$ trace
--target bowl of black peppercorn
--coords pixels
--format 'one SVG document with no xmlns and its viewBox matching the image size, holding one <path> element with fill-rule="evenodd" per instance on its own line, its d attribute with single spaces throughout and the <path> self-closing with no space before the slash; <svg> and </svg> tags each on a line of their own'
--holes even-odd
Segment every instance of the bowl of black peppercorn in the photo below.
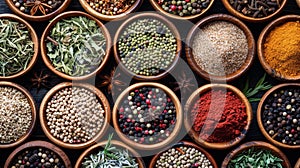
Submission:
<svg viewBox="0 0 300 168">
<path fill-rule="evenodd" d="M 293 149 L 300 149 L 300 87 L 300 83 L 288 83 L 284 84 L 281 84 L 274 87 L 264 94 L 259 104 L 257 112 L 257 119 L 259 127 L 264 136 L 272 143 L 276 145 L 284 148 Z"/>
</svg>

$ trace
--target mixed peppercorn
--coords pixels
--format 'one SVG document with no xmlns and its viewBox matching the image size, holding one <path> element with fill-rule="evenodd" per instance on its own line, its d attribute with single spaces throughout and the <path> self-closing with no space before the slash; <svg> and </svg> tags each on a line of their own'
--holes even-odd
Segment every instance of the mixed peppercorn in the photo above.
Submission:
<svg viewBox="0 0 300 168">
<path fill-rule="evenodd" d="M 93 9 L 102 14 L 107 15 L 116 15 L 121 14 L 127 11 L 137 0 L 107 0 L 86 0 L 86 1 Z"/>
</svg>

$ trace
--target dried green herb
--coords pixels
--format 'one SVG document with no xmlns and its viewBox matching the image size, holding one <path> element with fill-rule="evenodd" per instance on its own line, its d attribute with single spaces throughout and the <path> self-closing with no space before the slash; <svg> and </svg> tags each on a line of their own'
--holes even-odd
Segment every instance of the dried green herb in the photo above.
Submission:
<svg viewBox="0 0 300 168">
<path fill-rule="evenodd" d="M 230 162 L 227 167 L 230 168 L 280 168 L 284 167 L 282 165 L 283 160 L 276 156 L 272 154 L 270 150 L 260 149 L 255 148 L 251 148 L 249 149 L 244 151 L 239 154 L 233 159 Z"/>
<path fill-rule="evenodd" d="M 0 67 L 1 65 L 0 74 L 2 76 L 8 76 L 13 75 L 21 71 L 26 69 L 31 59 L 34 54 L 34 44 L 31 38 L 30 33 L 28 29 L 24 24 L 14 21 L 6 19 L 0 19 Z"/>
<path fill-rule="evenodd" d="M 113 135 L 111 134 L 105 147 L 102 151 L 100 151 L 96 154 L 92 154 L 88 157 L 85 158 L 81 166 L 81 168 L 130 168 L 138 168 L 138 163 L 129 155 L 128 150 L 116 148 L 116 147 L 111 145 L 111 140 Z"/>
<path fill-rule="evenodd" d="M 91 73 L 98 68 L 102 61 L 105 55 L 106 41 L 104 34 L 101 29 L 97 24 L 96 21 L 90 19 L 86 17 L 78 16 L 80 17 L 73 17 L 66 19 L 60 21 L 56 23 L 47 39 L 48 41 L 46 45 L 47 47 L 47 54 L 53 65 L 57 70 L 71 76 L 82 76 Z"/>
</svg>

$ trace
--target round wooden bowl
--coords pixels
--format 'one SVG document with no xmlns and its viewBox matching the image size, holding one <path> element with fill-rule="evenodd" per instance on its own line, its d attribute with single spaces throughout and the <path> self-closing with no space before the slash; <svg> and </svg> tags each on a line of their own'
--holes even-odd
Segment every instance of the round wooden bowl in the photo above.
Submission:
<svg viewBox="0 0 300 168">
<path fill-rule="evenodd" d="M 59 8 L 54 11 L 53 12 L 46 15 L 34 16 L 33 16 L 29 14 L 23 13 L 20 9 L 15 6 L 12 0 L 5 0 L 9 8 L 15 13 L 21 17 L 27 20 L 34 21 L 44 21 L 49 20 L 53 18 L 58 15 L 58 14 L 62 12 L 68 7 L 71 2 L 71 0 L 64 0 L 64 1 Z"/>
<path fill-rule="evenodd" d="M 47 137 L 53 142 L 58 145 L 65 148 L 74 149 L 80 149 L 85 148 L 92 145 L 98 141 L 104 135 L 108 128 L 110 124 L 111 112 L 110 108 L 109 103 L 104 94 L 98 89 L 94 86 L 86 83 L 78 83 L 64 82 L 59 84 L 54 87 L 46 94 L 41 103 L 39 112 L 40 114 L 40 121 L 42 129 Z M 69 143 L 66 143 L 59 139 L 58 139 L 52 135 L 49 128 L 47 124 L 46 116 L 45 112 L 47 107 L 47 104 L 57 92 L 63 89 L 70 87 L 81 87 L 86 89 L 90 91 L 96 95 L 96 97 L 100 100 L 103 110 L 104 108 L 105 113 L 104 117 L 105 119 L 104 124 L 103 122 L 102 128 L 93 138 L 88 141 L 84 143 L 77 143 L 73 144 Z"/>
<path fill-rule="evenodd" d="M 259 149 L 270 150 L 272 154 L 282 159 L 283 160 L 283 164 L 282 164 L 284 168 L 291 168 L 291 167 L 290 163 L 288 159 L 283 152 L 274 146 L 268 143 L 261 141 L 252 141 L 243 144 L 237 148 L 235 149 L 227 155 L 222 164 L 221 168 L 227 168 L 227 166 L 234 157 L 243 151 L 247 150 L 253 147 L 257 149 Z"/>
<path fill-rule="evenodd" d="M 206 156 L 207 158 L 211 163 L 213 167 L 214 168 L 218 168 L 217 164 L 214 159 L 207 151 L 202 148 L 191 142 L 186 141 L 183 141 L 179 142 L 171 147 L 172 148 L 177 147 L 175 148 L 183 146 L 190 147 L 194 148 L 198 150 Z M 155 168 L 156 163 L 160 156 L 169 149 L 169 148 L 155 155 L 152 159 L 150 163 L 150 164 L 149 168 Z"/>
<path fill-rule="evenodd" d="M 251 32 L 247 26 L 242 22 L 236 18 L 229 15 L 223 14 L 213 14 L 215 15 L 208 16 L 201 20 L 195 25 L 193 27 L 189 32 L 187 38 L 186 46 L 185 47 L 186 51 L 186 55 L 188 63 L 193 70 L 199 75 L 205 79 L 211 81 L 228 81 L 226 82 L 232 81 L 238 78 L 242 75 L 249 69 L 253 62 L 255 55 L 256 48 L 254 47 L 256 46 L 254 38 Z M 192 45 L 194 39 L 193 39 L 195 35 L 199 29 L 207 24 L 216 21 L 225 21 L 233 24 L 239 27 L 244 33 L 247 39 L 248 45 L 248 54 L 246 59 L 243 65 L 235 72 L 231 74 L 223 76 L 219 76 L 210 74 L 198 66 L 194 58 L 193 52 Z"/>
<path fill-rule="evenodd" d="M 97 18 L 101 20 L 110 21 L 112 20 L 124 18 L 124 17 L 133 12 L 139 8 L 143 2 L 143 0 L 136 0 L 136 1 L 131 7 L 127 9 L 124 13 L 116 15 L 108 15 L 102 14 L 91 7 L 87 1 L 85 0 L 79 0 L 79 1 L 81 5 L 84 9 L 87 12 Z"/>
<path fill-rule="evenodd" d="M 33 98 L 29 92 L 23 87 L 17 84 L 10 82 L 0 81 L 0 86 L 3 87 L 9 87 L 14 88 L 18 90 L 24 94 L 26 96 L 31 107 L 32 117 L 31 125 L 28 130 L 26 134 L 25 134 L 21 137 L 15 142 L 7 144 L 1 144 L 0 142 L 0 149 L 11 148 L 17 146 L 23 142 L 30 136 L 33 131 L 36 121 L 36 109 L 35 102 Z M 11 131 L 13 131 L 12 129 Z"/>
<path fill-rule="evenodd" d="M 57 75 L 67 80 L 84 80 L 90 78 L 94 76 L 95 77 L 97 73 L 98 73 L 103 70 L 105 65 L 107 62 L 109 58 L 110 50 L 112 45 L 111 42 L 111 38 L 109 32 L 105 26 L 99 20 L 92 16 L 83 12 L 77 11 L 69 11 L 61 14 L 54 18 L 46 28 L 43 33 L 41 39 L 41 52 L 42 58 L 46 66 L 53 72 Z M 73 17 L 77 17 L 80 16 L 86 17 L 92 20 L 96 21 L 97 24 L 101 29 L 105 37 L 106 41 L 106 49 L 105 51 L 106 53 L 99 67 L 89 74 L 88 74 L 81 76 L 71 76 L 57 70 L 55 68 L 50 60 L 47 55 L 46 40 L 48 35 L 57 22 L 58 22 L 64 19 Z"/>
<path fill-rule="evenodd" d="M 124 22 L 118 29 L 114 38 L 114 47 L 113 45 L 114 52 L 114 56 L 116 61 L 123 71 L 134 78 L 138 80 L 156 80 L 160 79 L 164 77 L 172 70 L 173 70 L 177 63 L 180 57 L 182 47 L 180 35 L 174 24 L 164 17 L 158 14 L 154 13 L 148 13 L 143 13 L 135 15 L 128 19 L 124 21 Z M 119 38 L 122 34 L 125 28 L 130 24 L 135 21 L 142 19 L 146 19 L 147 18 L 151 18 L 156 19 L 160 21 L 166 25 L 171 31 L 174 35 L 176 39 L 177 43 L 177 49 L 175 57 L 174 57 L 173 61 L 165 71 L 157 75 L 153 76 L 151 76 L 139 75 L 127 69 L 127 68 L 122 62 L 119 55 L 117 44 Z"/>
<path fill-rule="evenodd" d="M 27 68 L 15 74 L 8 76 L 0 76 L 0 80 L 7 80 L 19 77 L 23 75 L 29 71 L 34 65 L 37 59 L 39 48 L 39 42 L 38 37 L 33 27 L 27 22 L 21 18 L 13 14 L 0 14 L 0 19 L 7 19 L 19 22 L 25 25 L 28 29 L 30 33 L 32 41 L 34 45 L 34 54 L 31 59 L 27 66 Z"/>
<path fill-rule="evenodd" d="M 266 26 L 261 33 L 257 42 L 257 47 L 258 57 L 260 61 L 260 62 L 267 73 L 273 77 L 274 77 L 280 80 L 299 81 L 300 79 L 300 74 L 297 76 L 292 77 L 286 76 L 285 76 L 279 72 L 278 72 L 271 67 L 266 61 L 264 57 L 264 44 L 266 40 L 267 37 L 272 30 L 278 26 L 290 21 L 300 21 L 300 16 L 298 15 L 285 15 L 287 16 L 283 16 L 275 20 Z"/>
<path fill-rule="evenodd" d="M 300 157 L 296 163 L 294 168 L 300 168 Z"/>
<path fill-rule="evenodd" d="M 61 158 L 64 163 L 65 167 L 68 168 L 72 168 L 71 163 L 68 157 L 61 149 L 50 143 L 45 141 L 33 141 L 26 143 L 14 150 L 9 156 L 5 163 L 4 167 L 8 168 L 15 157 L 17 157 L 22 151 L 33 148 L 44 148 L 54 152 L 56 154 Z"/>
<path fill-rule="evenodd" d="M 185 106 L 185 114 L 184 123 L 185 127 L 188 132 L 189 135 L 195 142 L 204 147 L 212 149 L 227 149 L 238 144 L 238 143 L 244 139 L 246 134 L 250 127 L 251 122 L 253 117 L 251 105 L 248 100 L 240 90 L 233 86 L 225 84 L 208 84 L 201 87 L 195 91 L 194 92 L 189 98 Z M 239 136 L 229 142 L 215 143 L 211 143 L 204 140 L 200 138 L 198 133 L 193 129 L 193 121 L 190 121 L 190 113 L 199 95 L 202 95 L 207 92 L 212 90 L 213 89 L 221 89 L 231 91 L 240 98 L 245 105 L 246 109 L 247 117 L 247 124 L 244 129 Z"/>
<path fill-rule="evenodd" d="M 283 9 L 287 2 L 287 0 L 282 0 L 282 4 L 280 8 L 272 14 L 262 18 L 255 18 L 247 16 L 239 12 L 235 9 L 233 8 L 229 2 L 229 0 L 222 0 L 222 2 L 226 9 L 233 15 L 245 21 L 252 22 L 264 22 L 269 20 L 279 14 Z"/>
<path fill-rule="evenodd" d="M 100 142 L 92 146 L 83 152 L 78 159 L 76 163 L 75 168 L 81 168 L 81 165 L 84 160 L 84 158 L 91 154 L 92 154 L 100 150 L 103 150 L 105 146 L 108 142 L 109 141 L 103 141 L 105 142 Z M 136 161 L 138 164 L 138 168 L 146 168 L 144 162 L 139 154 L 133 149 L 122 142 L 114 140 L 111 141 L 112 146 L 114 146 L 118 147 L 122 149 L 127 149 L 132 156 L 135 157 Z"/>
<path fill-rule="evenodd" d="M 158 0 L 149 0 L 154 9 L 160 12 L 169 17 L 174 19 L 185 20 L 191 20 L 196 19 L 200 17 L 206 13 L 212 6 L 214 2 L 214 0 L 211 0 L 211 1 L 207 8 L 203 10 L 202 11 L 201 13 L 194 15 L 186 16 L 182 16 L 176 15 L 169 13 L 162 9 L 162 8 L 156 1 Z"/>
<path fill-rule="evenodd" d="M 176 137 L 179 133 L 181 128 L 183 116 L 180 102 L 174 92 L 167 87 L 163 85 L 158 83 L 148 82 L 142 82 L 130 86 L 121 93 L 115 102 L 115 104 L 113 108 L 112 116 L 114 128 L 116 132 L 122 141 L 130 146 L 131 146 L 136 149 L 143 150 L 152 151 L 164 148 L 165 147 L 171 143 L 172 141 L 176 139 Z M 131 140 L 126 136 L 128 135 L 123 134 L 119 126 L 118 121 L 118 110 L 120 105 L 123 101 L 128 95 L 130 91 L 143 87 L 144 86 L 159 88 L 161 89 L 170 97 L 174 104 L 176 109 L 176 123 L 173 130 L 168 138 L 167 138 L 161 142 L 154 144 L 143 144 L 137 143 Z"/>
<path fill-rule="evenodd" d="M 275 86 L 266 92 L 261 99 L 258 106 L 257 111 L 257 119 L 258 125 L 260 129 L 263 134 L 268 140 L 269 141 L 277 146 L 290 149 L 300 149 L 300 145 L 291 145 L 285 144 L 273 139 L 267 132 L 264 127 L 263 124 L 262 118 L 263 108 L 265 103 L 270 95 L 276 91 L 283 88 L 296 87 L 300 88 L 300 83 L 287 83 L 285 84 L 280 84 L 276 86 Z"/>
</svg>

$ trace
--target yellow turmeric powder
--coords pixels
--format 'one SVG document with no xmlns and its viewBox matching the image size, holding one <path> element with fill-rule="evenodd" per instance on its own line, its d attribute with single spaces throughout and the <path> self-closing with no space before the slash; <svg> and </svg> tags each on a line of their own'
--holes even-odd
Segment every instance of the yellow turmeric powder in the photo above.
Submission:
<svg viewBox="0 0 300 168">
<path fill-rule="evenodd" d="M 266 39 L 264 46 L 264 56 L 266 61 L 274 70 L 283 76 L 290 77 L 300 76 L 300 22 L 298 21 L 296 22 L 288 22 L 272 30 Z"/>
</svg>

